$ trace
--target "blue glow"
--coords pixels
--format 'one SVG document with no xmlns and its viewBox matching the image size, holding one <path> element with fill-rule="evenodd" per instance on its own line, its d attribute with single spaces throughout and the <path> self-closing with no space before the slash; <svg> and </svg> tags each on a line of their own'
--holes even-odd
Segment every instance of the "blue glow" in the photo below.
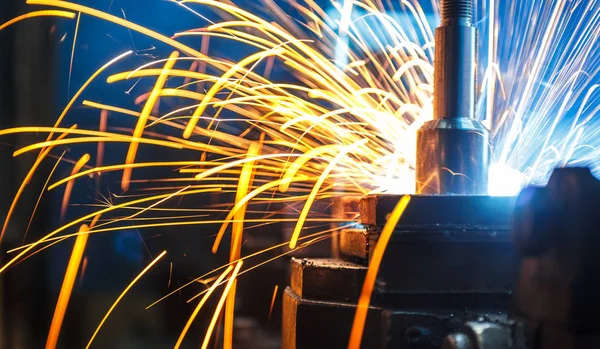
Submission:
<svg viewBox="0 0 600 349">
<path fill-rule="evenodd" d="M 494 196 L 517 196 L 525 184 L 525 176 L 524 174 L 505 165 L 499 164 L 491 164 L 490 169 L 488 183 L 488 194 Z"/>
</svg>

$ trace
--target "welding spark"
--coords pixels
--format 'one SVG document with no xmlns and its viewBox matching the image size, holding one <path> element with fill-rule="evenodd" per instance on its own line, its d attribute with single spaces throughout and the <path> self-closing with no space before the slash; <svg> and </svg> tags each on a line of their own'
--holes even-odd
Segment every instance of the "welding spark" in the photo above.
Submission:
<svg viewBox="0 0 600 349">
<path fill-rule="evenodd" d="M 54 314 L 51 325 L 45 348 L 48 349 L 55 349 L 57 344 L 61 327 L 69 300 L 76 278 L 80 263 L 82 259 L 89 234 L 82 234 L 77 237 L 66 271 Z M 85 233 L 89 228 L 84 224 L 80 229 L 80 231 Z"/>
<path fill-rule="evenodd" d="M 360 295 L 348 345 L 348 349 L 360 349 L 361 342 L 372 293 L 374 288 L 377 275 L 382 259 L 388 243 L 391 237 L 392 233 L 404 212 L 410 201 L 410 196 L 404 195 L 390 214 L 373 251 L 373 256 L 370 262 Z"/>
<path fill-rule="evenodd" d="M 198 27 L 176 33 L 160 33 L 108 13 L 65 0 L 27 0 L 29 4 L 54 8 L 30 13 L 1 25 L 0 29 L 31 17 L 53 16 L 76 20 L 75 26 L 92 16 L 144 35 L 171 49 L 161 58 L 140 66 L 130 60 L 132 51 L 120 54 L 91 74 L 62 111 L 53 127 L 21 127 L 0 131 L 0 135 L 23 133 L 47 133 L 45 140 L 17 149 L 15 156 L 38 150 L 37 158 L 16 194 L 0 235 L 1 240 L 20 197 L 42 162 L 54 153 L 70 149 L 61 162 L 71 161 L 70 174 L 52 180 L 47 190 L 65 189 L 63 213 L 69 203 L 72 187 L 88 176 L 122 172 L 121 181 L 110 201 L 89 204 L 90 211 L 75 218 L 65 215 L 66 222 L 39 240 L 16 249 L 17 254 L 0 267 L 0 273 L 54 243 L 85 234 L 136 229 L 216 225 L 213 251 L 217 252 L 227 232 L 231 231 L 228 264 L 210 274 L 216 278 L 196 307 L 176 343 L 180 346 L 198 311 L 220 285 L 226 284 L 202 346 L 208 346 L 217 321 L 224 311 L 224 348 L 231 348 L 236 278 L 255 267 L 242 270 L 242 242 L 247 231 L 264 224 L 291 223 L 293 227 L 289 248 L 300 248 L 327 238 L 320 235 L 299 245 L 313 224 L 336 221 L 321 210 L 337 198 L 383 192 L 414 193 L 416 131 L 433 116 L 433 30 L 439 9 L 435 1 L 402 0 L 396 7 L 380 0 L 332 1 L 328 10 L 309 0 L 288 1 L 285 9 L 270 0 L 260 0 L 264 11 L 250 12 L 225 0 L 178 0 L 173 7 L 196 15 Z M 596 117 L 600 109 L 598 38 L 600 34 L 600 3 L 596 0 L 581 2 L 558 0 L 532 6 L 520 6 L 518 2 L 483 0 L 478 13 L 481 37 L 478 117 L 491 129 L 493 162 L 489 191 L 495 195 L 514 195 L 524 184 L 544 184 L 554 166 L 589 165 L 596 173 L 600 172 L 600 122 Z M 132 81 L 145 92 L 131 98 L 142 107 L 99 103 L 100 96 L 86 94 L 89 84 L 105 78 L 106 88 L 128 90 Z M 76 104 L 99 111 L 99 127 L 89 128 L 68 124 L 66 116 Z M 245 54 L 231 59 L 210 49 L 213 41 L 226 42 Z M 183 207 L 176 202 L 187 198 L 206 202 L 218 196 L 211 206 Z M 71 230 L 103 215 L 102 223 L 82 233 Z M 162 257 L 162 253 L 137 277 L 109 310 L 107 317 L 134 282 Z M 106 164 L 108 152 L 119 152 L 120 159 Z M 97 153 L 87 155 L 82 149 L 96 143 Z M 130 64 L 126 71 L 115 71 L 117 61 L 120 67 Z M 211 11 L 221 17 L 218 21 L 205 14 Z M 119 119 L 119 126 L 112 124 L 107 115 Z M 119 143 L 127 145 L 127 151 L 117 150 Z M 350 343 L 361 343 L 356 333 Z"/>
</svg>

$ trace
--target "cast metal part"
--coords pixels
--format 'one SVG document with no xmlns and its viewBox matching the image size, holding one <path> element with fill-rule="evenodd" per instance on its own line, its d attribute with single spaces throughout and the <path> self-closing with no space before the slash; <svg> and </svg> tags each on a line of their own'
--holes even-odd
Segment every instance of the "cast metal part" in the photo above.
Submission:
<svg viewBox="0 0 600 349">
<path fill-rule="evenodd" d="M 417 133 L 416 191 L 419 194 L 440 194 L 483 195 L 487 193 L 489 165 L 490 161 L 489 132 L 475 117 L 476 40 L 478 35 L 473 24 L 473 0 L 441 0 L 441 25 L 435 31 L 434 104 L 434 120 L 427 122 Z"/>
</svg>

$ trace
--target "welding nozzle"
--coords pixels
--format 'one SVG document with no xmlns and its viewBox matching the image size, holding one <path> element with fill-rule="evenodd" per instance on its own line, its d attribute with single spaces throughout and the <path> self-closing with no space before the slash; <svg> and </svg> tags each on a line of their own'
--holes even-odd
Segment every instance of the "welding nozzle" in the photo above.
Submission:
<svg viewBox="0 0 600 349">
<path fill-rule="evenodd" d="M 490 156 L 489 143 L 489 132 L 475 117 L 476 85 L 475 87 L 477 58 L 476 49 L 477 31 L 473 24 L 473 0 L 441 0 L 441 24 L 435 31 L 434 102 L 434 120 L 427 122 L 417 133 L 417 157 L 416 176 L 417 194 L 461 194 L 466 195 L 487 194 L 488 173 Z"/>
</svg>

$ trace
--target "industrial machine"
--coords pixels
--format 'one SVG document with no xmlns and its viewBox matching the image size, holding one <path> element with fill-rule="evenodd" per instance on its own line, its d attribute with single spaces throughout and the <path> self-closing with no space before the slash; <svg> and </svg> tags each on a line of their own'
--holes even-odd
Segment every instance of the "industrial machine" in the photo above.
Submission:
<svg viewBox="0 0 600 349">
<path fill-rule="evenodd" d="M 443 349 L 553 349 L 600 348 L 600 322 L 597 315 L 600 310 L 600 259 L 597 253 L 600 242 L 598 231 L 600 218 L 597 214 L 600 204 L 600 182 L 585 168 L 555 169 L 546 187 L 540 188 L 532 187 L 524 189 L 517 199 L 513 221 L 513 243 L 519 265 L 519 271 L 515 283 L 508 321 L 495 322 L 487 320 L 466 323 L 458 333 L 451 334 L 444 342 Z"/>
<path fill-rule="evenodd" d="M 484 320 L 507 321 L 507 307 L 516 273 L 509 233 L 513 199 L 505 197 L 467 196 L 414 196 L 395 229 L 386 250 L 379 272 L 368 315 L 363 341 L 363 348 L 439 348 L 447 335 L 460 330 L 465 322 Z M 339 248 L 341 259 L 292 259 L 290 287 L 286 289 L 283 302 L 283 348 L 346 348 L 358 299 L 369 260 L 386 218 L 401 197 L 392 195 L 364 197 L 361 203 L 361 220 L 367 230 L 351 229 L 341 232 Z"/>
<path fill-rule="evenodd" d="M 431 349 L 543 349 L 598 348 L 600 299 L 596 295 L 600 283 L 600 260 L 594 252 L 600 244 L 600 236 L 595 234 L 600 222 L 594 211 L 600 208 L 600 184 L 587 169 L 560 169 L 555 171 L 545 188 L 526 188 L 518 198 L 486 196 L 490 156 L 488 131 L 474 116 L 475 95 L 476 31 L 473 25 L 473 0 L 441 0 L 441 25 L 436 31 L 434 119 L 422 127 L 417 138 L 416 192 L 393 232 L 379 270 L 362 338 L 362 348 Z M 282 347 L 286 349 L 346 348 L 364 277 L 376 243 L 389 214 L 401 197 L 396 195 L 370 195 L 360 201 L 360 220 L 365 229 L 346 229 L 338 238 L 334 259 L 292 259 L 290 274 L 290 285 L 284 293 Z"/>
</svg>

